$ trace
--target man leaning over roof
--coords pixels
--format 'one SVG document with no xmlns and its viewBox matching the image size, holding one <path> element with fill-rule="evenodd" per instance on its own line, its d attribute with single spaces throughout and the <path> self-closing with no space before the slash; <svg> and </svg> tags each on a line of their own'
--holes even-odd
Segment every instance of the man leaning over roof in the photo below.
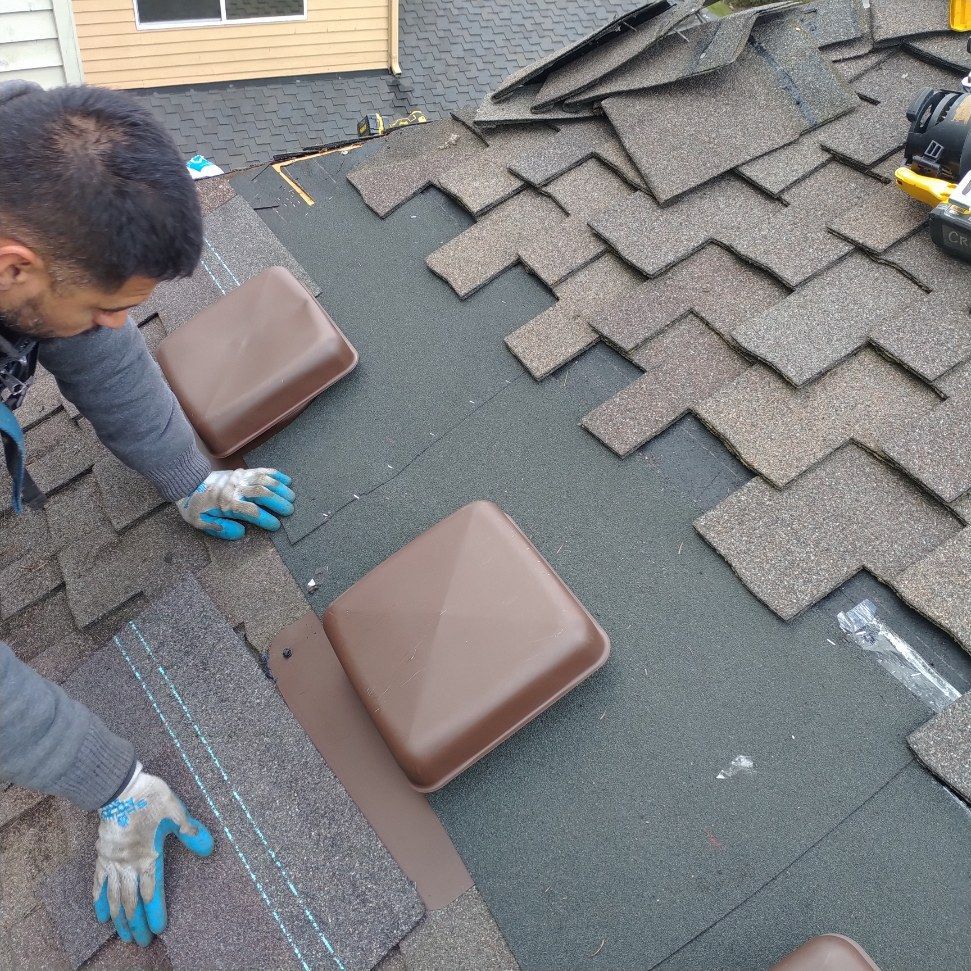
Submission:
<svg viewBox="0 0 971 971">
<path fill-rule="evenodd" d="M 152 116 L 127 95 L 93 87 L 71 87 L 48 91 L 23 81 L 0 83 L 0 436 L 12 482 L 14 511 L 43 500 L 24 468 L 23 436 L 13 413 L 25 397 L 38 361 L 53 374 L 63 395 L 88 419 L 102 442 L 124 463 L 147 478 L 191 526 L 227 540 L 242 537 L 246 524 L 274 530 L 293 509 L 288 477 L 273 469 L 215 472 L 198 449 L 192 429 L 127 312 L 150 296 L 157 283 L 192 274 L 203 246 L 202 216 L 194 186 L 174 144 Z M 112 920 L 121 938 L 145 946 L 166 924 L 162 866 L 165 835 L 173 832 L 193 853 L 209 855 L 213 840 L 164 781 L 143 771 L 132 742 L 115 735 L 99 717 L 18 660 L 7 645 L 0 642 L 0 779 L 69 800 L 84 810 L 101 810 L 93 898 L 99 920 Z"/>
</svg>

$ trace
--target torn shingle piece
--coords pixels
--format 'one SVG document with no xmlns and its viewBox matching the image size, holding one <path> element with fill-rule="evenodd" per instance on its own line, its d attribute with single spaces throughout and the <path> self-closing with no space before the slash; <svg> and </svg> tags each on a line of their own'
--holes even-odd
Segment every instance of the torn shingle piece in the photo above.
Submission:
<svg viewBox="0 0 971 971">
<path fill-rule="evenodd" d="M 502 100 L 518 88 L 526 84 L 539 81 L 563 62 L 579 56 L 596 45 L 602 40 L 625 29 L 625 25 L 632 21 L 636 23 L 647 20 L 665 11 L 667 5 L 656 0 L 650 1 L 626 12 L 574 42 L 537 61 L 533 62 L 507 77 L 492 93 L 497 100 Z"/>
<path fill-rule="evenodd" d="M 807 33 L 796 28 L 789 16 L 759 21 L 739 59 L 727 69 L 689 82 L 693 103 L 706 105 L 704 111 L 685 113 L 685 92 L 680 84 L 637 94 L 604 99 L 604 111 L 655 197 L 664 202 L 689 191 L 718 175 L 795 140 L 805 132 L 853 110 L 860 101 L 820 55 Z"/>
<path fill-rule="evenodd" d="M 767 311 L 745 323 L 734 331 L 734 339 L 745 350 L 769 364 L 793 384 L 799 386 L 817 377 L 860 348 L 866 342 L 871 325 L 905 302 L 920 299 L 922 291 L 898 272 L 856 253 L 808 283 Z"/>
<path fill-rule="evenodd" d="M 506 345 L 536 379 L 540 380 L 577 356 L 596 342 L 598 337 L 589 322 L 602 314 L 605 308 L 628 293 L 641 282 L 643 278 L 611 254 L 606 254 L 569 278 L 556 290 L 558 302 L 507 337 Z"/>
<path fill-rule="evenodd" d="M 910 0 L 870 0 L 870 6 L 873 36 L 878 44 L 902 38 L 945 32 L 949 30 L 949 0 L 923 0 L 919 3 L 915 3 Z"/>
<path fill-rule="evenodd" d="M 719 336 L 694 315 L 689 314 L 639 349 L 632 359 L 646 371 L 645 375 L 588 414 L 582 421 L 584 427 L 620 456 L 626 456 L 653 438 L 747 368 L 749 364 Z"/>
<path fill-rule="evenodd" d="M 403 971 L 514 971 L 518 971 L 518 965 L 478 890 L 474 887 L 465 892 L 446 908 L 429 913 L 425 920 L 400 943 Z"/>
<path fill-rule="evenodd" d="M 961 529 L 952 514 L 929 498 L 888 465 L 853 444 L 840 449 L 780 491 L 760 479 L 754 479 L 695 522 L 696 530 L 721 554 L 752 593 L 786 621 L 820 600 L 862 568 L 891 584 L 901 574 Z"/>
<path fill-rule="evenodd" d="M 698 249 L 711 240 L 728 241 L 745 234 L 755 237 L 757 228 L 784 210 L 739 179 L 724 177 L 661 209 L 649 194 L 642 192 L 590 219 L 589 224 L 623 259 L 650 277 L 657 276 Z"/>
<path fill-rule="evenodd" d="M 599 157 L 601 146 L 614 140 L 610 125 L 603 119 L 591 119 L 565 125 L 556 133 L 546 138 L 539 144 L 522 152 L 509 161 L 509 170 L 521 179 L 535 186 L 543 186 L 588 159 Z"/>
<path fill-rule="evenodd" d="M 818 138 L 815 133 L 807 133 L 789 144 L 766 154 L 739 167 L 736 172 L 767 193 L 777 197 L 797 182 L 823 166 L 831 158 L 819 145 Z"/>
<path fill-rule="evenodd" d="M 482 100 L 475 112 L 475 122 L 484 126 L 500 126 L 508 124 L 531 123 L 546 121 L 554 122 L 574 120 L 595 115 L 594 107 L 578 106 L 567 109 L 555 107 L 547 110 L 534 112 L 532 109 L 541 85 L 533 85 L 520 88 L 507 98 L 497 102 L 490 94 Z"/>
<path fill-rule="evenodd" d="M 771 273 L 791 287 L 795 287 L 823 271 L 849 253 L 853 246 L 826 230 L 826 224 L 836 215 L 879 194 L 882 184 L 837 162 L 830 162 L 787 190 L 782 197 L 787 206 L 766 214 L 762 220 L 751 220 L 736 231 L 722 236 L 722 240 L 741 257 Z"/>
<path fill-rule="evenodd" d="M 691 310 L 724 337 L 728 337 L 738 325 L 769 308 L 786 296 L 787 292 L 776 282 L 716 245 L 708 245 L 658 277 L 645 281 L 624 299 L 617 301 L 593 321 L 594 328 L 604 337 L 624 351 L 630 352 Z"/>
<path fill-rule="evenodd" d="M 909 737 L 908 744 L 917 757 L 930 771 L 967 802 L 971 803 L 971 691 L 960 697 Z M 971 555 L 964 564 L 963 577 L 965 590 L 971 590 Z M 971 613 L 971 599 L 965 598 L 965 610 Z M 971 543 L 966 540 L 964 545 L 971 551 Z"/>
<path fill-rule="evenodd" d="M 541 124 L 503 127 L 491 135 L 489 147 L 482 152 L 442 171 L 431 180 L 432 184 L 453 198 L 474 215 L 478 215 L 506 200 L 523 188 L 523 181 L 509 170 L 510 160 L 545 143 L 548 138 L 555 137 L 553 129 Z"/>
<path fill-rule="evenodd" d="M 813 0 L 798 11 L 799 24 L 810 33 L 817 46 L 822 48 L 830 45 L 844 43 L 859 38 L 868 30 L 869 22 L 868 11 L 862 0 Z"/>
<path fill-rule="evenodd" d="M 520 245 L 520 259 L 527 268 L 551 287 L 555 287 L 573 273 L 587 265 L 604 252 L 605 244 L 587 225 L 588 219 L 597 217 L 601 211 L 625 201 L 634 191 L 627 183 L 597 159 L 589 159 L 549 183 L 545 190 L 571 217 L 561 223 L 537 228 L 535 235 Z"/>
<path fill-rule="evenodd" d="M 946 291 L 936 291 L 895 309 L 891 313 L 874 324 L 870 333 L 871 342 L 929 382 L 936 381 L 957 365 L 971 357 L 971 318 L 966 307 L 958 306 Z"/>
<path fill-rule="evenodd" d="M 863 104 L 852 114 L 828 126 L 820 137 L 820 144 L 826 151 L 849 164 L 862 168 L 873 166 L 889 154 L 896 153 L 902 149 L 907 135 L 907 126 L 901 124 L 901 114 L 895 105 L 887 103 L 879 105 Z"/>
<path fill-rule="evenodd" d="M 596 84 L 646 51 L 661 38 L 695 15 L 703 7 L 703 0 L 674 0 L 673 5 L 640 25 L 623 29 L 614 37 L 604 41 L 588 53 L 553 71 L 545 80 L 537 98 L 536 107 L 542 109 L 572 97 Z"/>
<path fill-rule="evenodd" d="M 531 237 L 538 227 L 562 221 L 566 215 L 551 199 L 533 190 L 523 190 L 489 212 L 475 224 L 428 256 L 426 263 L 431 270 L 450 284 L 457 294 L 464 299 L 516 263 L 520 244 Z"/>
<path fill-rule="evenodd" d="M 959 397 L 948 398 L 928 414 L 915 414 L 907 427 L 884 433 L 880 438 L 880 449 L 889 459 L 945 502 L 955 502 L 971 489 L 971 464 L 967 459 L 971 451 L 971 398 Z"/>
<path fill-rule="evenodd" d="M 780 489 L 832 452 L 852 440 L 870 446 L 885 438 L 892 439 L 913 421 L 930 413 L 939 400 L 932 390 L 873 351 L 865 349 L 823 375 L 819 380 L 798 390 L 765 367 L 753 367 L 696 409 L 699 418 L 747 465 Z"/>
<path fill-rule="evenodd" d="M 905 45 L 906 50 L 917 58 L 964 76 L 968 73 L 969 59 L 966 34 L 950 31 L 941 34 L 927 35 L 909 40 Z"/>
<path fill-rule="evenodd" d="M 831 231 L 873 254 L 881 254 L 916 230 L 927 220 L 928 208 L 902 191 L 895 183 L 885 187 L 869 199 L 839 215 L 829 222 L 828 227 Z"/>
<path fill-rule="evenodd" d="M 423 190 L 441 173 L 475 157 L 486 147 L 481 138 L 467 126 L 455 118 L 447 118 L 434 122 L 393 129 L 382 139 L 380 151 L 348 173 L 347 178 L 374 212 L 383 218 Z"/>
<path fill-rule="evenodd" d="M 564 102 L 567 107 L 581 107 L 614 95 L 636 92 L 698 76 L 730 65 L 738 58 L 759 14 L 749 11 L 730 15 L 712 22 L 707 22 L 675 30 L 660 39 L 647 50 L 596 84 L 569 98 Z"/>
</svg>

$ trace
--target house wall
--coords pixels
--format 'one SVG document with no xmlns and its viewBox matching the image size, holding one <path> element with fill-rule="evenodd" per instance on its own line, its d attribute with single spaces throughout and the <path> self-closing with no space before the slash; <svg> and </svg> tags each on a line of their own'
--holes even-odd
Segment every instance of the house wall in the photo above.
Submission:
<svg viewBox="0 0 971 971">
<path fill-rule="evenodd" d="M 72 0 L 86 82 L 121 88 L 147 87 L 358 70 L 390 67 L 391 14 L 390 0 L 307 0 L 307 21 L 137 30 L 132 0 Z"/>
<path fill-rule="evenodd" d="M 0 0 L 0 81 L 14 78 L 35 81 L 47 87 L 80 82 L 82 78 L 70 0 Z"/>
</svg>

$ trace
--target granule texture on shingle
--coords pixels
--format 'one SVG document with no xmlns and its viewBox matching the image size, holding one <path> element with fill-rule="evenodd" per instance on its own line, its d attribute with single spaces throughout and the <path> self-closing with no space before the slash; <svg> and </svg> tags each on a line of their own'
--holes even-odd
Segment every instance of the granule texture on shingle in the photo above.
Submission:
<svg viewBox="0 0 971 971">
<path fill-rule="evenodd" d="M 565 218 L 565 213 L 549 197 L 527 188 L 487 213 L 476 223 L 428 256 L 426 261 L 428 268 L 448 282 L 460 297 L 466 298 L 517 262 L 520 243 L 533 235 L 538 227 L 560 222 Z"/>
<path fill-rule="evenodd" d="M 771 307 L 787 295 L 787 291 L 770 277 L 750 266 L 717 245 L 708 245 L 659 276 L 644 282 L 628 296 L 609 307 L 604 315 L 594 320 L 594 326 L 606 339 L 628 353 L 691 310 L 724 337 L 728 337 L 743 322 Z"/>
<path fill-rule="evenodd" d="M 642 277 L 611 254 L 606 254 L 569 278 L 556 289 L 558 302 L 508 336 L 505 344 L 536 379 L 540 380 L 577 356 L 597 341 L 599 337 L 589 322 L 600 316 L 606 308 L 629 292 L 641 282 Z"/>
<path fill-rule="evenodd" d="M 64 411 L 58 411 L 32 428 L 25 438 L 26 466 L 42 492 L 53 492 L 90 469 L 105 453 L 105 448 L 94 436 L 87 424 L 77 425 Z"/>
<path fill-rule="evenodd" d="M 848 81 L 854 80 L 881 63 L 892 53 L 888 48 L 880 50 L 874 50 L 841 60 L 834 59 L 834 68 L 841 77 Z M 826 52 L 832 59 L 835 48 Z"/>
<path fill-rule="evenodd" d="M 881 436 L 880 443 L 883 452 L 897 465 L 945 502 L 955 502 L 971 489 L 971 398 L 959 396 L 947 399 L 930 413 L 915 415 L 907 428 Z"/>
<path fill-rule="evenodd" d="M 581 424 L 618 455 L 626 456 L 653 438 L 747 368 L 749 363 L 695 315 L 689 314 L 649 342 L 634 355 L 633 360 L 646 371 L 645 375 L 588 414 Z"/>
<path fill-rule="evenodd" d="M 554 71 L 546 79 L 535 104 L 540 108 L 551 105 L 582 92 L 645 52 L 661 38 L 698 12 L 702 8 L 704 0 L 675 0 L 672 6 L 636 27 L 624 29 L 615 37 L 599 44 L 595 49 Z"/>
<path fill-rule="evenodd" d="M 443 171 L 476 157 L 485 149 L 486 145 L 472 130 L 454 118 L 446 118 L 435 122 L 394 129 L 383 138 L 380 150 L 348 174 L 347 179 L 361 195 L 363 200 L 382 219 L 423 190 Z"/>
<path fill-rule="evenodd" d="M 602 81 L 566 100 L 565 105 L 580 107 L 613 95 L 641 91 L 704 74 L 730 65 L 738 58 L 750 34 L 758 15 L 753 12 L 741 12 L 710 22 L 679 29 L 660 39 L 645 52 L 612 73 Z"/>
<path fill-rule="evenodd" d="M 737 168 L 739 174 L 772 196 L 779 196 L 797 182 L 823 166 L 831 157 L 821 148 L 816 133 L 809 132 L 787 145 L 768 153 Z"/>
<path fill-rule="evenodd" d="M 165 502 L 153 485 L 141 475 L 127 467 L 109 453 L 93 466 L 93 473 L 101 492 L 103 506 L 115 530 L 121 531 Z"/>
<path fill-rule="evenodd" d="M 937 390 L 947 397 L 961 397 L 971 401 L 971 361 L 965 361 L 945 374 L 934 382 Z"/>
<path fill-rule="evenodd" d="M 794 385 L 801 385 L 822 374 L 863 345 L 874 322 L 907 301 L 915 300 L 923 294 L 918 287 L 894 269 L 874 262 L 855 252 L 844 261 L 803 286 L 770 309 L 735 329 L 734 338 L 742 348 L 769 364 Z"/>
<path fill-rule="evenodd" d="M 870 6 L 873 36 L 876 42 L 880 43 L 900 38 L 944 32 L 949 30 L 949 0 L 922 0 L 918 3 L 907 0 L 870 0 Z"/>
<path fill-rule="evenodd" d="M 905 46 L 908 52 L 917 57 L 930 63 L 965 75 L 969 66 L 966 34 L 949 31 L 945 33 L 917 37 L 907 42 Z"/>
<path fill-rule="evenodd" d="M 498 126 L 528 122 L 549 121 L 554 122 L 570 120 L 591 116 L 596 112 L 593 107 L 571 106 L 570 110 L 556 107 L 542 111 L 532 111 L 533 107 L 541 85 L 533 85 L 520 88 L 508 97 L 498 102 L 492 95 L 487 95 L 480 103 L 475 112 L 475 121 L 485 126 L 493 125 Z"/>
<path fill-rule="evenodd" d="M 600 236 L 625 260 L 648 276 L 657 276 L 713 239 L 731 245 L 739 238 L 755 238 L 760 227 L 784 211 L 782 206 L 766 197 L 740 179 L 729 176 L 715 181 L 661 209 L 648 193 L 640 192 L 589 221 L 591 228 Z"/>
<path fill-rule="evenodd" d="M 615 140 L 610 126 L 602 117 L 566 124 L 557 132 L 512 157 L 509 164 L 510 171 L 523 180 L 535 186 L 543 186 L 588 159 L 599 156 L 601 147 Z"/>
<path fill-rule="evenodd" d="M 813 0 L 798 12 L 800 25 L 809 31 L 817 47 L 824 47 L 857 39 L 867 30 L 869 21 L 867 9 L 862 0 Z"/>
<path fill-rule="evenodd" d="M 799 475 L 851 439 L 869 446 L 902 433 L 914 419 L 929 415 L 939 400 L 931 389 L 870 349 L 865 349 L 823 375 L 819 380 L 798 390 L 765 367 L 753 367 L 696 409 L 699 418 L 745 463 L 777 487 L 784 487 Z"/>
<path fill-rule="evenodd" d="M 17 409 L 16 416 L 21 428 L 26 431 L 61 408 L 61 398 L 56 380 L 53 375 L 38 364 L 36 369 L 34 381 L 21 406 Z"/>
<path fill-rule="evenodd" d="M 860 103 L 856 94 L 836 75 L 828 61 L 822 58 L 806 32 L 798 29 L 791 17 L 778 17 L 758 22 L 740 58 L 729 69 L 689 81 L 690 100 L 705 110 L 686 113 L 686 86 L 677 84 L 643 93 L 605 98 L 603 105 L 605 112 L 654 195 L 663 202 L 683 194 L 722 173 L 791 142 L 805 132 L 853 110 Z"/>
<path fill-rule="evenodd" d="M 749 220 L 734 232 L 722 236 L 723 241 L 743 258 L 773 274 L 788 286 L 793 288 L 815 276 L 848 254 L 852 248 L 851 244 L 829 232 L 825 226 L 835 215 L 878 195 L 882 187 L 880 183 L 837 162 L 830 162 L 787 190 L 782 197 L 787 206 L 777 208 L 760 220 Z"/>
<path fill-rule="evenodd" d="M 971 315 L 966 307 L 957 305 L 948 291 L 940 290 L 920 297 L 915 303 L 906 303 L 875 323 L 871 329 L 870 340 L 884 352 L 901 362 L 929 382 L 936 381 L 957 365 L 971 357 Z"/>
<path fill-rule="evenodd" d="M 604 252 L 605 243 L 588 228 L 588 219 L 597 217 L 602 211 L 627 199 L 635 190 L 598 159 L 590 159 L 565 173 L 546 186 L 545 191 L 571 216 L 561 223 L 537 228 L 536 234 L 520 244 L 520 258 L 524 265 L 551 287 L 555 287 L 572 273 L 587 265 Z"/>
<path fill-rule="evenodd" d="M 910 748 L 926 767 L 966 801 L 971 803 L 971 692 L 967 692 L 907 738 Z M 965 578 L 971 582 L 971 575 Z"/>
<path fill-rule="evenodd" d="M 829 222 L 828 227 L 831 231 L 873 254 L 881 254 L 916 230 L 926 222 L 929 209 L 905 193 L 895 184 L 885 186 L 874 198 L 850 209 Z"/>
<path fill-rule="evenodd" d="M 497 100 L 501 100 L 518 88 L 535 80 L 540 80 L 560 63 L 591 47 L 602 38 L 617 32 L 627 22 L 658 7 L 658 0 L 650 0 L 624 13 L 573 42 L 509 75 L 492 93 Z"/>
<path fill-rule="evenodd" d="M 425 911 L 417 894 L 310 741 L 251 655 L 195 581 L 188 578 L 128 625 L 88 664 L 90 677 L 116 671 L 101 693 L 123 710 L 129 703 L 150 721 L 140 732 L 164 743 L 145 767 L 164 776 L 215 836 L 216 850 L 209 860 L 199 860 L 182 851 L 169 854 L 167 880 L 170 917 L 165 939 L 173 970 L 238 967 L 242 945 L 269 967 L 323 967 L 371 968 L 415 926 Z M 169 731 L 179 740 L 178 751 L 168 743 Z"/>
<path fill-rule="evenodd" d="M 779 491 L 761 479 L 754 479 L 695 522 L 696 529 L 725 559 L 751 592 L 783 619 L 788 620 L 814 604 L 863 568 L 889 583 L 961 529 L 957 519 L 890 466 L 855 445 L 847 445 Z"/>
<path fill-rule="evenodd" d="M 489 148 L 442 171 L 431 180 L 432 184 L 452 197 L 473 215 L 478 215 L 506 200 L 523 188 L 523 181 L 510 171 L 509 162 L 523 153 L 546 142 L 555 131 L 543 124 L 504 127 L 491 134 Z"/>
<path fill-rule="evenodd" d="M 400 943 L 400 950 L 405 971 L 518 971 L 518 965 L 478 890 L 474 887 L 464 893 L 446 908 L 429 913 L 425 920 Z"/>
<path fill-rule="evenodd" d="M 907 133 L 907 126 L 900 123 L 900 110 L 890 102 L 877 105 L 863 103 L 852 115 L 840 119 L 821 133 L 820 144 L 829 153 L 850 164 L 863 168 L 874 166 L 888 155 L 899 152 L 903 147 Z"/>
<path fill-rule="evenodd" d="M 966 264 L 941 250 L 933 241 L 929 232 L 917 232 L 892 247 L 881 256 L 882 261 L 897 267 L 908 276 L 917 281 L 927 289 L 939 290 L 947 293 L 957 305 L 971 306 L 971 277 Z"/>
</svg>

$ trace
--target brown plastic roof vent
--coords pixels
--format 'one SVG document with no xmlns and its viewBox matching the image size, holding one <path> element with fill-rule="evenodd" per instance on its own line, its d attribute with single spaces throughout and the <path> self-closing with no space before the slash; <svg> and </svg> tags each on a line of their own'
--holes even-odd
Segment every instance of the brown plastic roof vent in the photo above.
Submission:
<svg viewBox="0 0 971 971">
<path fill-rule="evenodd" d="M 161 368 L 193 427 L 216 458 L 225 457 L 288 423 L 315 397 L 355 368 L 359 355 L 326 312 L 287 269 L 274 266 L 241 285 L 193 318 L 159 344 L 157 358 Z"/>
<path fill-rule="evenodd" d="M 462 507 L 376 567 L 330 605 L 322 619 L 327 635 L 351 682 L 395 758 L 414 787 L 423 793 L 439 789 L 600 668 L 609 656 L 609 638 L 515 523 L 493 503 L 480 501 Z"/>
<path fill-rule="evenodd" d="M 834 934 L 826 934 L 809 940 L 774 966 L 770 971 L 881 971 L 859 944 L 845 936 Z"/>
</svg>

